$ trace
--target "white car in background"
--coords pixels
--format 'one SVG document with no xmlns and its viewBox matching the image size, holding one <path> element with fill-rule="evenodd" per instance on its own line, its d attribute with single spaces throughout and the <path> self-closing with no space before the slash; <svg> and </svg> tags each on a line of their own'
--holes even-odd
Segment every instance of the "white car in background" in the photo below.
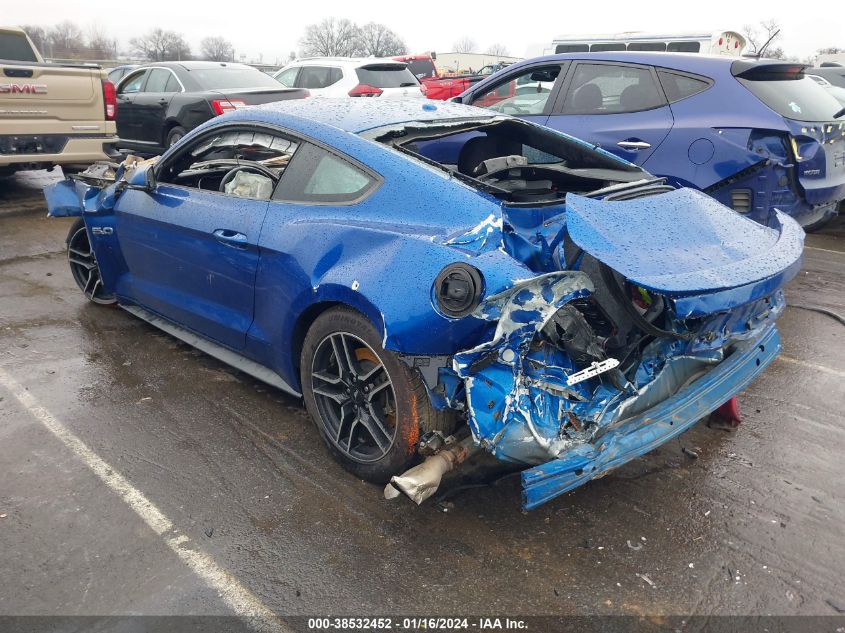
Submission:
<svg viewBox="0 0 845 633">
<path fill-rule="evenodd" d="M 400 98 L 425 97 L 425 88 L 405 63 L 389 59 L 373 58 L 323 57 L 296 59 L 272 76 L 285 86 L 305 88 L 315 97 L 367 97 Z"/>
</svg>

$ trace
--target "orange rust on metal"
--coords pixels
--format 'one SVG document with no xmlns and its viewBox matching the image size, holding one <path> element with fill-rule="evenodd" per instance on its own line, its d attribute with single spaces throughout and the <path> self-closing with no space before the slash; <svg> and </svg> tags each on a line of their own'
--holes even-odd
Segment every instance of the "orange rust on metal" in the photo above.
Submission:
<svg viewBox="0 0 845 633">
<path fill-rule="evenodd" d="M 570 423 L 576 430 L 580 432 L 583 428 L 580 421 L 574 413 L 570 411 L 568 414 Z"/>
<path fill-rule="evenodd" d="M 420 435 L 420 424 L 416 396 L 412 390 L 411 392 L 410 403 L 411 409 L 410 413 L 411 417 L 411 423 L 409 427 L 408 435 L 405 439 L 406 441 L 405 445 L 408 450 L 408 454 L 412 455 L 416 453 L 418 443 Z"/>
</svg>

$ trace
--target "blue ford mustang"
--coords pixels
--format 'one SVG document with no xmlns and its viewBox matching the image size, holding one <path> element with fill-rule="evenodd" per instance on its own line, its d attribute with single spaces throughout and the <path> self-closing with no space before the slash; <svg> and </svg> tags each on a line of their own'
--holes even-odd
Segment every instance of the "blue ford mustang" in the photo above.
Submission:
<svg viewBox="0 0 845 633">
<path fill-rule="evenodd" d="M 45 190 L 50 216 L 80 216 L 68 235 L 68 260 L 76 284 L 95 303 L 112 303 L 248 373 L 303 399 L 329 450 L 349 470 L 368 481 L 387 482 L 420 502 L 435 489 L 441 475 L 477 449 L 523 466 L 524 506 L 531 508 L 660 445 L 733 397 L 756 377 L 781 349 L 774 322 L 784 308 L 782 288 L 800 267 L 804 231 L 790 217 L 776 211 L 771 228 L 750 221 L 698 191 L 673 188 L 634 165 L 579 140 L 523 120 L 464 105 L 414 100 L 375 104 L 358 100 L 312 100 L 247 108 L 207 122 L 155 161 L 96 167 Z M 422 143 L 453 142 L 455 137 L 467 138 L 455 164 L 438 163 L 417 153 Z M 430 457 L 408 471 L 421 453 Z"/>
</svg>

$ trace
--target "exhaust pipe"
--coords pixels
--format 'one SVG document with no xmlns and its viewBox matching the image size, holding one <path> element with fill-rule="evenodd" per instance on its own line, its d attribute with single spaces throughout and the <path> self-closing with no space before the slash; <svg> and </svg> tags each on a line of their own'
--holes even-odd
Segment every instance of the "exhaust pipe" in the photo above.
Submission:
<svg viewBox="0 0 845 633">
<path fill-rule="evenodd" d="M 401 475 L 393 476 L 385 488 L 384 495 L 386 499 L 394 499 L 403 493 L 419 505 L 434 494 L 437 490 L 444 474 L 453 470 L 460 464 L 480 450 L 471 437 L 467 437 L 451 447 L 440 451 L 436 454 L 426 458 L 424 462 L 410 469 Z"/>
</svg>

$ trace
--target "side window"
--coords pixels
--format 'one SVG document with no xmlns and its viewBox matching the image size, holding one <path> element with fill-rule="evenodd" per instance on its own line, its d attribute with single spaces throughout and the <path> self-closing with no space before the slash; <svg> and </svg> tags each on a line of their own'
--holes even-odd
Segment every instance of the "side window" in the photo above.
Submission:
<svg viewBox="0 0 845 633">
<path fill-rule="evenodd" d="M 572 53 L 584 53 L 589 52 L 589 44 L 564 44 L 560 45 L 557 45 L 555 49 L 555 54 Z"/>
<path fill-rule="evenodd" d="M 128 77 L 121 83 L 119 93 L 124 94 L 135 93 L 139 92 L 148 71 L 144 70 Z"/>
<path fill-rule="evenodd" d="M 352 163 L 323 149 L 307 143 L 297 154 L 273 195 L 273 199 L 281 201 L 313 203 L 344 203 L 356 201 L 376 185 L 377 180 Z"/>
<path fill-rule="evenodd" d="M 176 76 L 171 72 L 164 89 L 164 92 L 169 93 L 173 93 L 182 92 L 182 88 Z"/>
<path fill-rule="evenodd" d="M 165 88 L 169 78 L 172 76 L 169 70 L 159 68 L 151 69 L 148 79 L 144 88 L 144 92 L 161 93 L 166 92 Z"/>
<path fill-rule="evenodd" d="M 667 52 L 675 52 L 700 53 L 700 42 L 669 42 L 667 48 Z"/>
<path fill-rule="evenodd" d="M 471 105 L 482 107 L 501 113 L 521 115 L 542 114 L 562 68 L 558 65 L 544 67 L 535 67 L 512 75 L 502 82 L 491 88 L 479 93 L 473 98 Z"/>
<path fill-rule="evenodd" d="M 299 145 L 297 141 L 277 134 L 252 128 L 230 127 L 201 137 L 163 164 L 156 172 L 157 182 L 211 191 L 215 191 L 233 196 L 268 200 Z"/>
<path fill-rule="evenodd" d="M 653 77 L 649 69 L 638 67 L 580 63 L 576 68 L 564 105 L 563 114 L 611 114 L 642 111 L 665 105 L 665 99 Z"/>
<path fill-rule="evenodd" d="M 626 51 L 626 43 L 598 43 L 590 45 L 590 52 L 607 52 Z"/>
<path fill-rule="evenodd" d="M 308 89 L 318 89 L 325 88 L 337 82 L 341 77 L 340 69 L 336 68 L 319 66 L 303 66 L 297 80 L 297 87 Z"/>
<path fill-rule="evenodd" d="M 704 78 L 695 77 L 659 70 L 658 76 L 665 93 L 670 103 L 676 102 L 708 89 L 713 83 Z"/>
<path fill-rule="evenodd" d="M 296 76 L 300 69 L 300 67 L 292 67 L 285 70 L 275 77 L 280 83 L 287 87 L 291 88 L 295 87 Z"/>
</svg>

